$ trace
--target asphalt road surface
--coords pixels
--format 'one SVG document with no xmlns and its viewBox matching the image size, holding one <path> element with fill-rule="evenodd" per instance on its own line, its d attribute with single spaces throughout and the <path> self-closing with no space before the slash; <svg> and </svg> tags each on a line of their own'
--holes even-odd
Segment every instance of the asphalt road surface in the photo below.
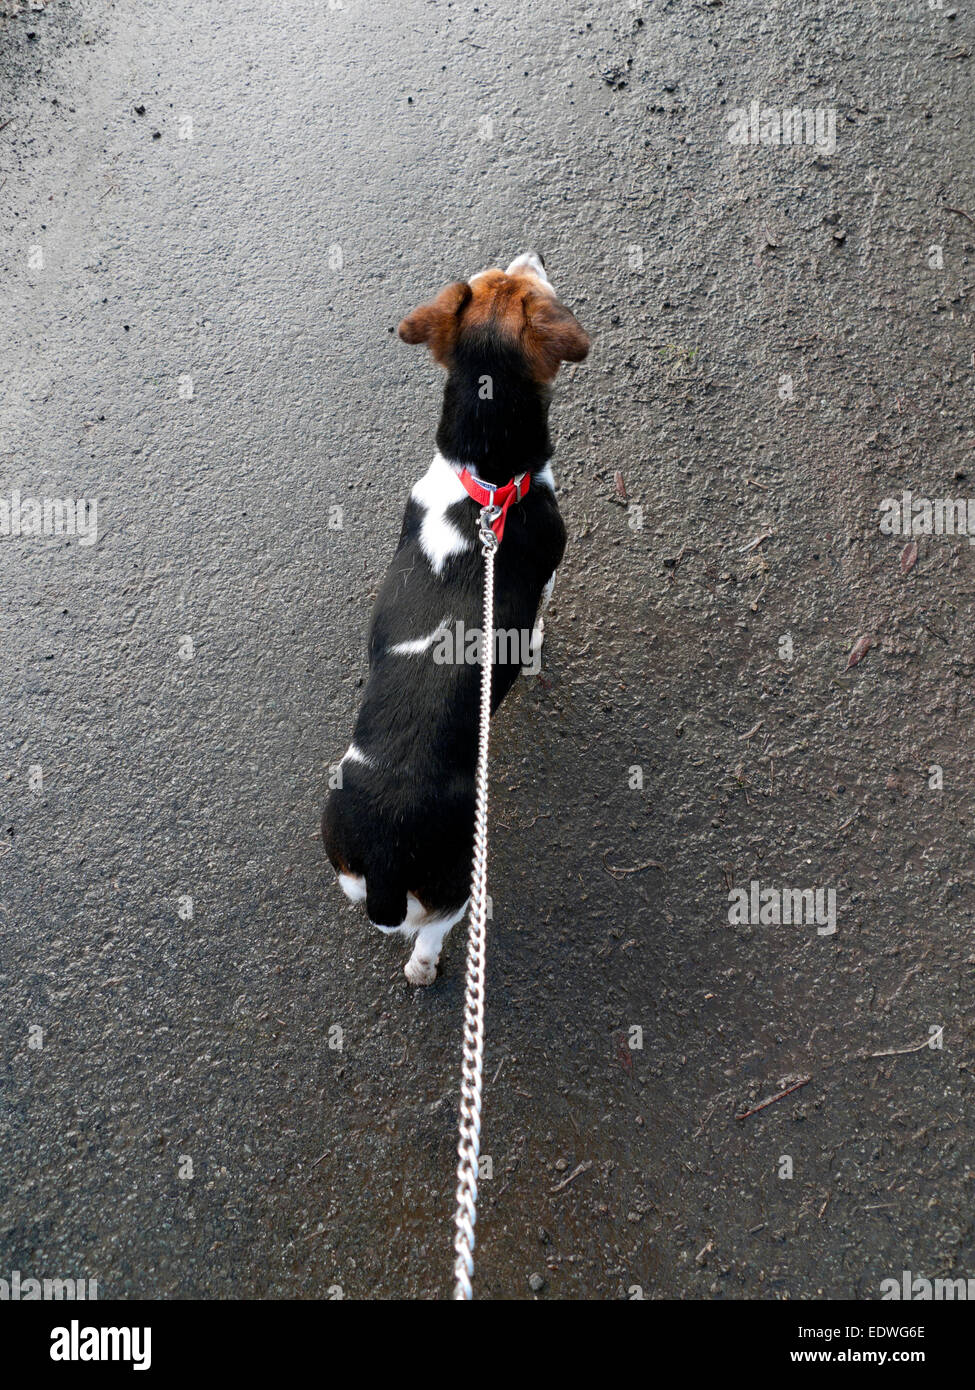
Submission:
<svg viewBox="0 0 975 1390">
<path fill-rule="evenodd" d="M 885 1277 L 973 1275 L 973 603 L 975 552 L 964 535 L 882 530 L 884 499 L 975 497 L 971 296 L 975 289 L 972 14 L 968 6 L 610 0 L 437 0 L 50 4 L 34 10 L 5 0 L 0 27 L 0 220 L 3 243 L 0 521 L 22 499 L 98 499 L 89 534 L 0 534 L 3 699 L 0 846 L 0 1275 L 97 1278 L 100 1297 L 436 1298 L 449 1294 L 463 952 L 457 929 L 432 989 L 407 986 L 402 945 L 379 936 L 338 892 L 316 834 L 330 766 L 345 749 L 363 679 L 369 606 L 396 540 L 405 496 L 431 457 L 442 380 L 428 356 L 395 337 L 399 317 L 446 282 L 534 247 L 594 342 L 589 361 L 561 373 L 553 417 L 560 502 L 570 532 L 539 676 L 524 679 L 494 725 L 485 1117 L 476 1291 L 481 1298 L 878 1298 Z M 824 920 L 784 924 L 750 911 L 755 891 L 819 890 Z"/>
</svg>

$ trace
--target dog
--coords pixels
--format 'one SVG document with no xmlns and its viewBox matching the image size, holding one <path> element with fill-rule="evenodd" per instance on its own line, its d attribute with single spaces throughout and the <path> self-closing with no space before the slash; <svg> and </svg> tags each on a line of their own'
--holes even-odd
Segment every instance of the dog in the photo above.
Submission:
<svg viewBox="0 0 975 1390">
<path fill-rule="evenodd" d="M 567 537 L 555 496 L 548 419 L 552 385 L 562 361 L 580 362 L 589 354 L 589 338 L 569 309 L 559 302 L 539 255 L 529 251 L 503 269 L 490 268 L 451 284 L 403 318 L 397 332 L 407 344 L 425 344 L 447 375 L 434 459 L 410 494 L 396 551 L 376 601 L 368 640 L 369 674 L 353 735 L 323 813 L 321 838 L 347 898 L 364 903 L 370 922 L 381 931 L 416 939 L 404 973 L 416 987 L 433 983 L 445 936 L 467 911 L 471 879 L 480 680 L 479 648 L 484 568 L 479 530 L 482 505 L 493 503 L 496 550 L 494 626 L 500 634 L 534 634 L 529 656 L 541 646 L 541 611 L 549 600 Z M 525 663 L 524 643 L 509 641 L 493 650 L 491 714 L 496 711 Z"/>
</svg>

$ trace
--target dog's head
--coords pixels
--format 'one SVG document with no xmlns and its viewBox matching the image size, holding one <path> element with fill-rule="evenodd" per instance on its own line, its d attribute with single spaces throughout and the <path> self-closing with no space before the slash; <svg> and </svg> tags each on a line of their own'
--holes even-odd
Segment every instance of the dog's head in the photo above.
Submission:
<svg viewBox="0 0 975 1390">
<path fill-rule="evenodd" d="M 437 362 L 449 370 L 459 345 L 470 339 L 486 336 L 521 353 L 531 376 L 540 383 L 552 382 L 562 361 L 580 362 L 588 355 L 590 340 L 570 310 L 558 301 L 540 256 L 533 252 L 520 255 L 504 270 L 490 267 L 466 280 L 447 285 L 432 302 L 417 307 L 399 323 L 399 336 L 409 344 L 426 343 Z"/>
</svg>

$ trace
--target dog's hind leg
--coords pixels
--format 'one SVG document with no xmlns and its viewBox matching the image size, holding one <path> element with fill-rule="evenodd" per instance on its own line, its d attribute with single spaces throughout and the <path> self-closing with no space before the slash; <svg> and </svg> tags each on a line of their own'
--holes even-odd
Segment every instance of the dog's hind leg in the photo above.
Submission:
<svg viewBox="0 0 975 1390">
<path fill-rule="evenodd" d="M 404 969 L 408 982 L 417 986 L 425 986 L 433 983 L 437 973 L 437 966 L 445 937 L 453 926 L 462 919 L 468 909 L 466 902 L 451 916 L 434 918 L 419 928 L 415 941 L 412 954 Z"/>
</svg>

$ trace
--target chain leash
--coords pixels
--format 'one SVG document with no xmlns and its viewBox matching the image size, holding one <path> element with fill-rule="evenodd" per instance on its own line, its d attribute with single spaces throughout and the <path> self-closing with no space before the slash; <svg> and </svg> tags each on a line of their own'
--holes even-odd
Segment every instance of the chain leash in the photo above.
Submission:
<svg viewBox="0 0 975 1390">
<path fill-rule="evenodd" d="M 488 505 L 480 510 L 479 533 L 484 561 L 484 580 L 480 696 L 473 861 L 466 970 L 462 1060 L 454 1250 L 455 1300 L 471 1301 L 480 1144 L 484 1025 L 486 952 L 488 804 L 488 761 L 491 706 L 491 683 L 494 630 L 494 568 L 498 539 L 490 525 L 502 509 Z"/>
</svg>

